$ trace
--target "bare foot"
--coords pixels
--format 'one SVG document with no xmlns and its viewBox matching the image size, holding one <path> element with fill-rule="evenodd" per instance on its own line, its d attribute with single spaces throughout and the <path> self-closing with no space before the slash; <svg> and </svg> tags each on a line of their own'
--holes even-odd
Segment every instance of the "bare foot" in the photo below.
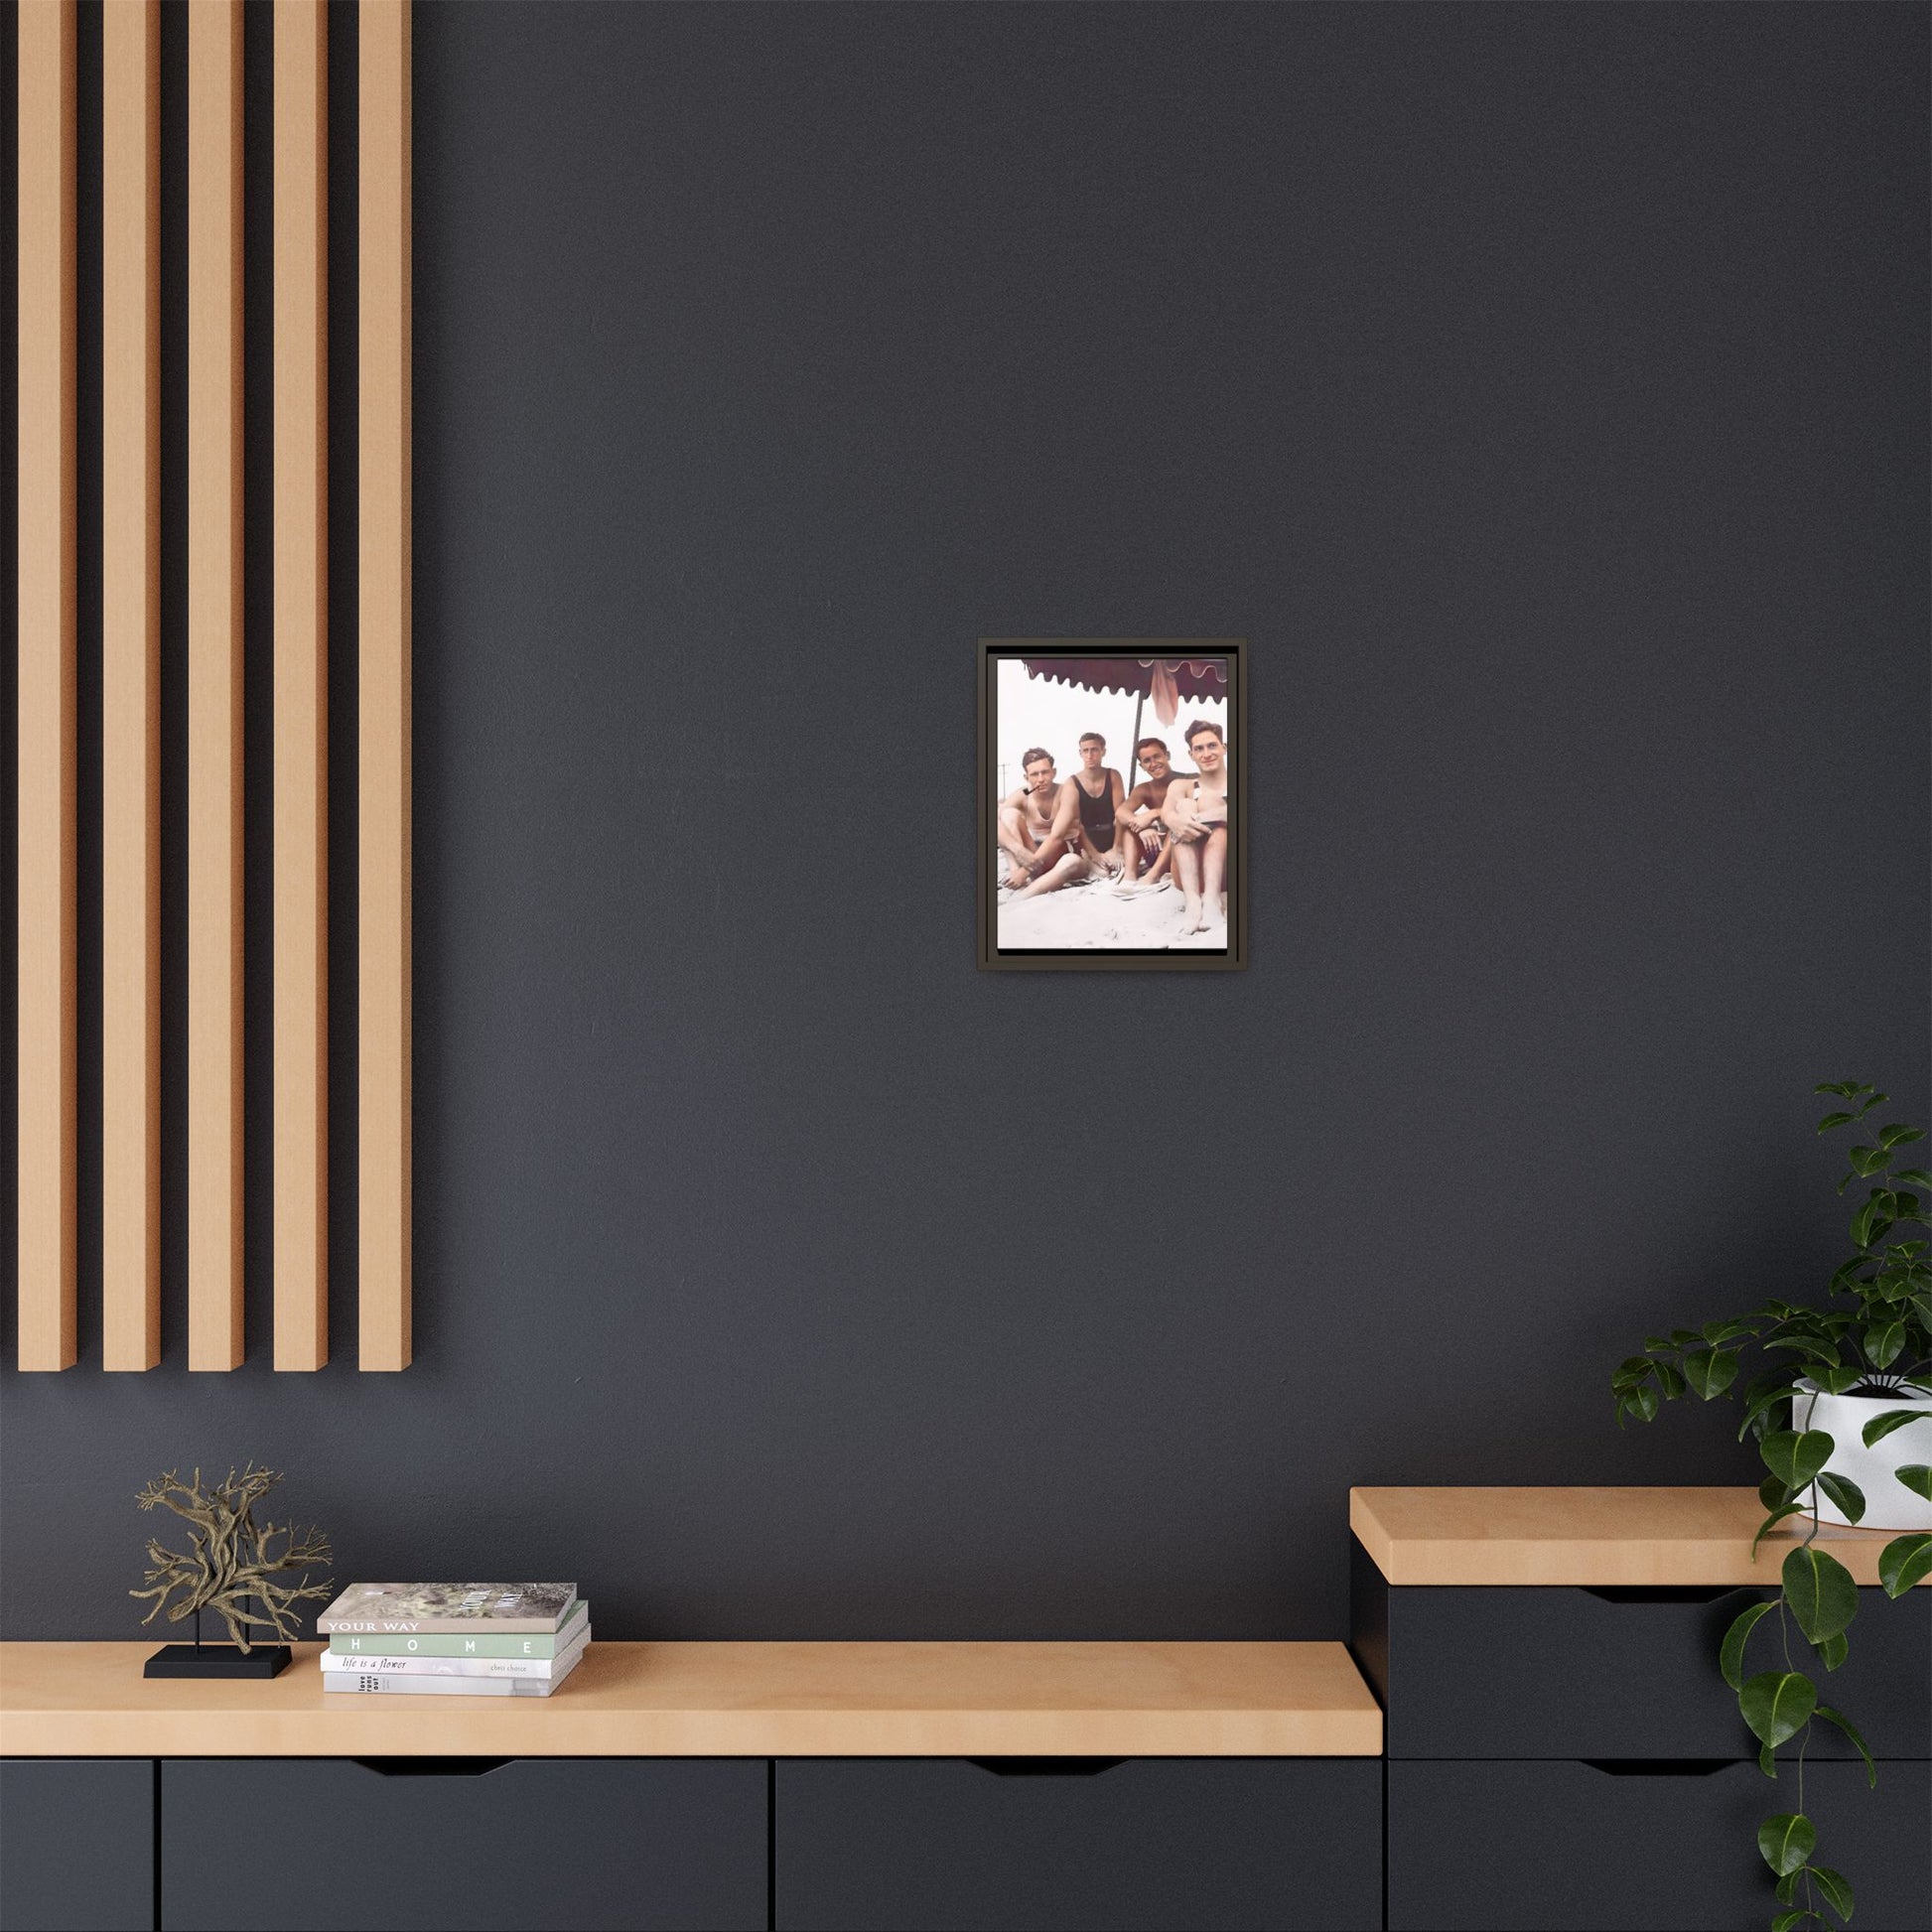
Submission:
<svg viewBox="0 0 1932 1932">
<path fill-rule="evenodd" d="M 1205 930 L 1205 923 L 1202 901 L 1198 895 L 1186 895 L 1182 920 L 1182 930 L 1189 933 Z"/>
</svg>

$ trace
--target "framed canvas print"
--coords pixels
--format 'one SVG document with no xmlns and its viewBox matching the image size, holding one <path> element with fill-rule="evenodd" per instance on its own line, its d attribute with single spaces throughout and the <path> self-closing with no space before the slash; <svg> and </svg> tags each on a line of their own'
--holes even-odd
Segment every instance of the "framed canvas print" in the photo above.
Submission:
<svg viewBox="0 0 1932 1932">
<path fill-rule="evenodd" d="M 1237 969 L 1247 964 L 1247 916 L 1244 639 L 1002 639 L 982 638 L 979 646 L 978 949 L 982 969 Z"/>
</svg>

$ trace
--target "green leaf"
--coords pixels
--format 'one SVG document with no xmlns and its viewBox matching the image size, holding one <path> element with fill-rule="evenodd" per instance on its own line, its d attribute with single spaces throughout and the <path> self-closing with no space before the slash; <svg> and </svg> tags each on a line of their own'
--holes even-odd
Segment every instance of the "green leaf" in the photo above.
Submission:
<svg viewBox="0 0 1932 1932">
<path fill-rule="evenodd" d="M 1758 1756 L 1759 1768 L 1766 1777 L 1775 1780 L 1777 1775 L 1773 1747 L 1768 1744 L 1761 1744 Z"/>
<path fill-rule="evenodd" d="M 1905 1327 L 1902 1321 L 1894 1319 L 1881 1324 L 1875 1323 L 1867 1329 L 1863 1338 L 1863 1346 L 1867 1360 L 1873 1368 L 1882 1370 L 1890 1365 L 1897 1357 L 1903 1346 L 1905 1338 Z"/>
<path fill-rule="evenodd" d="M 1860 1732 L 1842 1713 L 1821 1703 L 1813 1714 L 1839 1728 L 1855 1746 L 1865 1763 L 1868 1775 L 1868 1788 L 1875 1788 L 1876 1778 L 1875 1767 L 1867 1747 Z"/>
<path fill-rule="evenodd" d="M 1770 1932 L 1796 1932 L 1813 1915 L 1801 1908 L 1778 1913 L 1770 1923 Z"/>
<path fill-rule="evenodd" d="M 1655 1388 L 1647 1383 L 1634 1389 L 1619 1400 L 1616 1419 L 1620 1428 L 1626 1415 L 1634 1415 L 1641 1421 L 1647 1423 L 1655 1419 L 1659 1406 L 1659 1398 Z"/>
<path fill-rule="evenodd" d="M 1858 1090 L 1856 1084 L 1849 1081 L 1821 1083 L 1815 1086 L 1813 1091 L 1820 1094 L 1827 1093 L 1835 1094 L 1848 1098 L 1854 1097 Z"/>
<path fill-rule="evenodd" d="M 1652 1365 L 1665 1399 L 1678 1399 L 1686 1393 L 1687 1385 L 1685 1376 L 1676 1364 L 1666 1360 L 1658 1360 Z"/>
<path fill-rule="evenodd" d="M 1767 1511 L 1778 1509 L 1794 1499 L 1787 1485 L 1774 1476 L 1768 1476 L 1760 1483 L 1758 1493 L 1761 1504 Z"/>
<path fill-rule="evenodd" d="M 1889 1164 L 1882 1150 L 1874 1146 L 1863 1145 L 1852 1147 L 1848 1158 L 1856 1173 L 1867 1177 L 1874 1173 L 1882 1172 Z"/>
<path fill-rule="evenodd" d="M 1878 1148 L 1887 1152 L 1896 1147 L 1916 1142 L 1925 1138 L 1925 1130 L 1902 1123 L 1893 1123 L 1880 1128 L 1877 1138 Z"/>
<path fill-rule="evenodd" d="M 1765 1821 L 1758 1830 L 1759 1849 L 1767 1864 L 1780 1877 L 1797 1871 L 1807 1863 L 1817 1842 L 1815 1829 L 1807 1817 L 1798 1813 L 1778 1815 Z"/>
<path fill-rule="evenodd" d="M 1791 1904 L 1800 1872 L 1792 1872 L 1780 1878 L 1775 1887 L 1775 1895 L 1781 1904 Z M 1811 1914 L 1801 1911 L 1795 1915 L 1801 1918 Z"/>
<path fill-rule="evenodd" d="M 1921 1532 L 1900 1537 L 1887 1544 L 1880 1553 L 1878 1563 L 1880 1581 L 1888 1595 L 1897 1598 L 1932 1571 L 1932 1533 Z"/>
<path fill-rule="evenodd" d="M 1836 1636 L 1822 1640 L 1816 1649 L 1828 1672 L 1835 1671 L 1843 1665 L 1849 1654 L 1849 1638 L 1842 1632 Z"/>
<path fill-rule="evenodd" d="M 1875 1188 L 1855 1214 L 1851 1228 L 1851 1237 L 1857 1247 L 1867 1248 L 1875 1246 L 1883 1231 L 1891 1225 L 1892 1196 L 1887 1189 Z"/>
<path fill-rule="evenodd" d="M 1894 1471 L 1898 1481 L 1915 1494 L 1928 1501 L 1932 1501 L 1932 1465 L 1901 1464 Z"/>
<path fill-rule="evenodd" d="M 1738 1357 L 1734 1352 L 1708 1347 L 1690 1351 L 1683 1359 L 1683 1373 L 1691 1389 L 1707 1402 L 1723 1393 L 1734 1379 L 1738 1366 Z"/>
<path fill-rule="evenodd" d="M 1820 1487 L 1852 1524 L 1860 1523 L 1865 1510 L 1865 1498 L 1858 1485 L 1835 1473 L 1821 1472 L 1818 1481 Z"/>
<path fill-rule="evenodd" d="M 1810 1865 L 1810 1874 L 1818 1889 L 1824 1893 L 1827 1901 L 1842 1919 L 1849 1921 L 1853 1917 L 1854 1901 L 1853 1889 L 1841 1873 L 1830 1867 Z"/>
<path fill-rule="evenodd" d="M 1741 1693 L 1744 1685 L 1743 1660 L 1748 1637 L 1759 1620 L 1776 1606 L 1774 1598 L 1752 1603 L 1735 1618 L 1727 1630 L 1722 1644 L 1720 1657 L 1721 1671 L 1726 1684 L 1734 1691 Z"/>
<path fill-rule="evenodd" d="M 1819 1366 L 1812 1368 L 1811 1378 L 1824 1393 L 1843 1394 L 1855 1387 L 1863 1377 L 1863 1371 L 1854 1366 Z"/>
<path fill-rule="evenodd" d="M 1763 1745 L 1773 1748 L 1798 1733 L 1809 1720 L 1817 1702 L 1815 1686 L 1801 1672 L 1764 1672 L 1746 1681 L 1739 1694 L 1739 1708 L 1744 1721 Z"/>
<path fill-rule="evenodd" d="M 1855 1117 L 1850 1111 L 1835 1111 L 1820 1119 L 1816 1132 L 1822 1134 L 1852 1122 Z"/>
<path fill-rule="evenodd" d="M 1785 1519 L 1803 1512 L 1803 1503 L 1793 1502 L 1781 1507 L 1769 1514 L 1760 1525 L 1753 1540 L 1751 1556 L 1754 1561 L 1757 1548 L 1763 1537 Z"/>
<path fill-rule="evenodd" d="M 1713 1322 L 1705 1324 L 1702 1333 L 1705 1341 L 1715 1347 L 1723 1347 L 1738 1339 L 1753 1333 L 1752 1325 L 1743 1319 L 1725 1322 Z"/>
<path fill-rule="evenodd" d="M 1739 1428 L 1737 1440 L 1741 1442 L 1746 1434 L 1759 1418 L 1780 1403 L 1790 1399 L 1793 1393 L 1790 1377 L 1796 1372 L 1788 1367 L 1780 1371 L 1782 1379 L 1773 1381 L 1770 1385 L 1758 1387 L 1746 1402 L 1743 1421 Z"/>
<path fill-rule="evenodd" d="M 1869 1087 L 1860 1087 L 1855 1090 L 1855 1094 L 1862 1093 L 1868 1095 L 1860 1107 L 1855 1118 L 1861 1118 L 1877 1106 L 1884 1103 L 1888 1096 Z"/>
<path fill-rule="evenodd" d="M 1893 1177 L 1895 1182 L 1900 1182 L 1913 1186 L 1932 1190 L 1932 1173 L 1922 1169 L 1913 1169 L 1897 1171 Z"/>
<path fill-rule="evenodd" d="M 1924 1410 L 1899 1409 L 1884 1412 L 1865 1424 L 1862 1433 L 1865 1447 L 1873 1447 L 1886 1436 L 1912 1423 L 1932 1419 L 1932 1413 Z"/>
<path fill-rule="evenodd" d="M 1784 1596 L 1806 1638 L 1816 1644 L 1845 1630 L 1856 1615 L 1860 1604 L 1857 1585 L 1841 1563 L 1814 1545 L 1791 1550 L 1782 1567 Z"/>
<path fill-rule="evenodd" d="M 1759 1447 L 1763 1462 L 1795 1492 L 1808 1486 L 1833 1453 L 1835 1443 L 1830 1434 L 1823 1431 L 1796 1432 L 1787 1430 L 1768 1435 Z"/>
</svg>

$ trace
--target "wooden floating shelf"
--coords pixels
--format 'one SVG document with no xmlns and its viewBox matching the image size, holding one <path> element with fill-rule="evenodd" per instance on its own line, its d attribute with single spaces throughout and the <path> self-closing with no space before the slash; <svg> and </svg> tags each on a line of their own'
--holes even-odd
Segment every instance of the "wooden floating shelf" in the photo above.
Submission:
<svg viewBox="0 0 1932 1932">
<path fill-rule="evenodd" d="M 1784 1557 L 1805 1534 L 1786 1525 L 1766 1536 L 1753 1563 L 1750 1544 L 1764 1512 L 1754 1491 L 1739 1487 L 1378 1487 L 1350 1489 L 1350 1528 L 1389 1583 L 1395 1586 L 1477 1587 L 1648 1587 L 1776 1586 Z M 1877 1586 L 1879 1552 L 1897 1533 L 1825 1525 L 1816 1539 L 1863 1585 Z"/>
<path fill-rule="evenodd" d="M 141 1643 L 0 1643 L 0 1754 L 11 1756 L 1378 1756 L 1382 1743 L 1382 1714 L 1340 1643 L 597 1643 L 552 1698 L 419 1698 L 324 1694 L 315 1643 L 297 1646 L 295 1662 L 280 1678 L 255 1684 L 142 1679 L 155 1640 Z"/>
</svg>

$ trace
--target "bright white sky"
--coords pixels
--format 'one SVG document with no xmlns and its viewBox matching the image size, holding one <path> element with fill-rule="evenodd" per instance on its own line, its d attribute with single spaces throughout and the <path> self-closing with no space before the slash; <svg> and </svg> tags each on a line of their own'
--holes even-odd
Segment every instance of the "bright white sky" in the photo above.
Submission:
<svg viewBox="0 0 1932 1932">
<path fill-rule="evenodd" d="M 1098 731 L 1108 739 L 1105 764 L 1120 771 L 1129 790 L 1144 775 L 1130 765 L 1137 698 L 1132 694 L 1102 693 L 1030 677 L 1020 658 L 1002 658 L 997 661 L 995 778 L 1001 798 L 1021 782 L 1020 760 L 1026 750 L 1038 746 L 1051 752 L 1061 780 L 1079 766 L 1078 739 L 1083 732 Z M 1206 718 L 1228 732 L 1225 700 L 1182 699 L 1174 727 L 1166 727 L 1156 718 L 1151 698 L 1142 707 L 1140 737 L 1159 736 L 1169 745 L 1176 769 L 1193 770 L 1180 735 L 1195 719 Z"/>
</svg>

